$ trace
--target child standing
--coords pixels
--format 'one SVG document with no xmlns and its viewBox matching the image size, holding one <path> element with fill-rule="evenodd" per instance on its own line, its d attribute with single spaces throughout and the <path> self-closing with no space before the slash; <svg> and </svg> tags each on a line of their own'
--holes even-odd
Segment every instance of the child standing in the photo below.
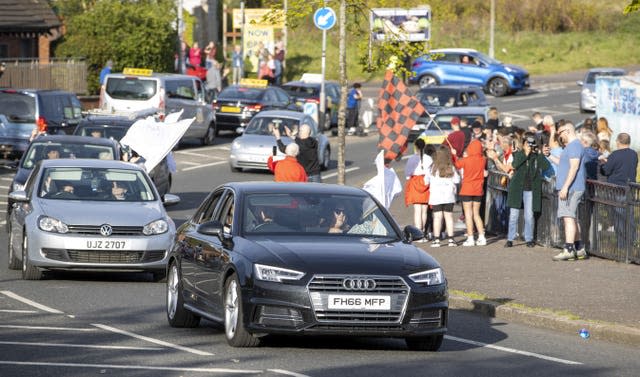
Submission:
<svg viewBox="0 0 640 377">
<path fill-rule="evenodd" d="M 425 145 L 424 139 L 418 138 L 414 143 L 415 154 L 409 157 L 405 169 L 406 182 L 405 191 L 405 206 L 413 205 L 414 215 L 414 225 L 419 229 L 423 231 L 425 235 L 427 234 L 425 227 L 427 220 L 428 203 L 430 194 L 428 186 L 424 183 L 424 179 L 433 162 L 430 156 L 424 153 Z M 426 242 L 427 237 L 416 242 Z"/>
<path fill-rule="evenodd" d="M 456 160 L 455 167 L 462 171 L 462 182 L 459 196 L 463 206 L 467 233 L 467 239 L 462 246 L 482 246 L 486 245 L 486 239 L 484 233 L 484 228 L 482 218 L 480 215 L 480 207 L 482 202 L 484 181 L 487 175 L 486 164 L 486 160 L 483 155 L 482 145 L 479 140 L 472 140 L 469 144 L 466 150 L 466 156 L 461 159 Z M 474 223 L 478 233 L 478 239 L 474 242 Z"/>
<path fill-rule="evenodd" d="M 460 178 L 456 170 L 453 165 L 451 151 L 444 144 L 438 147 L 432 167 L 427 175 L 425 175 L 425 183 L 430 185 L 430 194 L 429 203 L 432 207 L 433 215 L 433 227 L 435 238 L 430 247 L 439 247 L 443 218 L 449 239 L 448 246 L 457 246 L 453 238 L 454 234 L 453 223 L 453 207 L 456 200 L 456 184 L 460 182 Z"/>
</svg>

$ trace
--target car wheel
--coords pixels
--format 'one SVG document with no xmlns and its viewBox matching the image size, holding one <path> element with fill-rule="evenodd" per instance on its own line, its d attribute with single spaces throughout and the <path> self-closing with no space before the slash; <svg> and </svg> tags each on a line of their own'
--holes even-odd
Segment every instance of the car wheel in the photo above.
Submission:
<svg viewBox="0 0 640 377">
<path fill-rule="evenodd" d="M 201 141 L 203 145 L 212 145 L 214 141 L 217 134 L 216 132 L 216 128 L 214 123 L 211 123 L 208 128 L 205 135 L 202 139 Z"/>
<path fill-rule="evenodd" d="M 8 228 L 8 265 L 9 269 L 14 270 L 19 270 L 21 265 L 20 260 L 15 256 L 15 252 L 13 243 L 13 239 L 11 233 L 11 227 L 10 223 L 7 224 Z"/>
<path fill-rule="evenodd" d="M 405 338 L 406 345 L 410 350 L 421 351 L 428 351 L 433 352 L 437 351 L 441 346 L 443 339 L 443 335 L 435 335 L 429 337 Z"/>
<path fill-rule="evenodd" d="M 233 172 L 237 173 L 242 172 L 242 168 L 234 167 L 230 165 L 230 169 L 232 173 Z"/>
<path fill-rule="evenodd" d="M 195 327 L 199 325 L 200 317 L 196 315 L 184 308 L 184 303 L 182 293 L 182 284 L 179 273 L 177 263 L 173 262 L 169 268 L 169 273 L 166 284 L 167 288 L 167 298 L 166 302 L 167 314 L 167 319 L 171 327 Z"/>
<path fill-rule="evenodd" d="M 488 90 L 490 94 L 496 97 L 500 97 L 505 95 L 507 94 L 509 89 L 506 80 L 505 80 L 501 78 L 494 78 L 489 82 L 488 86 Z"/>
<path fill-rule="evenodd" d="M 330 161 L 330 147 L 329 149 L 328 147 L 324 149 L 323 154 L 323 158 L 322 162 L 321 167 L 322 170 L 326 170 L 329 169 Z"/>
<path fill-rule="evenodd" d="M 253 347 L 259 344 L 260 339 L 253 336 L 244 329 L 241 291 L 240 286 L 236 275 L 234 272 L 225 283 L 224 298 L 225 324 L 224 322 L 225 334 L 228 344 L 234 347 Z"/>
<path fill-rule="evenodd" d="M 327 131 L 331 129 L 331 124 L 332 114 L 330 109 L 327 109 L 326 113 L 324 117 L 324 126 L 323 130 L 327 130 Z"/>
<path fill-rule="evenodd" d="M 36 267 L 32 266 L 29 260 L 28 255 L 28 241 L 26 235 L 23 236 L 22 251 L 22 278 L 25 280 L 38 280 L 42 279 L 42 272 Z"/>
<path fill-rule="evenodd" d="M 422 76 L 421 76 L 418 83 L 419 83 L 420 88 L 424 88 L 438 85 L 438 81 L 437 80 L 434 76 L 427 74 Z"/>
</svg>

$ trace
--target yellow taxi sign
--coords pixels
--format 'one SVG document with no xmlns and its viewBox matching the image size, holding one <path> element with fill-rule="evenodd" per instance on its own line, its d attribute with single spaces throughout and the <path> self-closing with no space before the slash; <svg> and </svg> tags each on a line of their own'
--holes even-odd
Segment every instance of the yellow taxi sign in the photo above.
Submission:
<svg viewBox="0 0 640 377">
<path fill-rule="evenodd" d="M 128 75 L 146 76 L 150 76 L 153 74 L 153 70 L 149 69 L 135 68 L 124 68 L 123 70 L 123 74 Z"/>
<path fill-rule="evenodd" d="M 268 81 L 266 80 L 260 79 L 256 79 L 244 78 L 240 80 L 239 84 L 242 86 L 263 87 L 267 87 L 268 85 Z"/>
</svg>

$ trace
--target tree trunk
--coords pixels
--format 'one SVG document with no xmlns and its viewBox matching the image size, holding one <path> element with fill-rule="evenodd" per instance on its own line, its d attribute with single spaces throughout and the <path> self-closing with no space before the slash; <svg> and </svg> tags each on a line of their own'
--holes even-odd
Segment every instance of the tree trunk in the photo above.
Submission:
<svg viewBox="0 0 640 377">
<path fill-rule="evenodd" d="M 339 59 L 340 81 L 341 86 L 340 107 L 338 118 L 338 170 L 337 183 L 343 185 L 345 184 L 345 165 L 346 161 L 345 156 L 345 138 L 346 110 L 348 87 L 346 67 L 346 0 L 340 0 L 339 19 Z"/>
</svg>

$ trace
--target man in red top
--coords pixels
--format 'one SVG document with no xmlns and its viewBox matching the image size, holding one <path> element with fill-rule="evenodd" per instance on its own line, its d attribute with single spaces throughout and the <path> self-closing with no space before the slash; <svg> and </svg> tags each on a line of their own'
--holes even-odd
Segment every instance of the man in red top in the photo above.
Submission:
<svg viewBox="0 0 640 377">
<path fill-rule="evenodd" d="M 451 127 L 453 131 L 448 134 L 443 144 L 447 146 L 451 149 L 452 154 L 455 154 L 458 158 L 462 157 L 464 149 L 465 136 L 464 132 L 460 128 L 460 119 L 454 116 L 451 120 Z"/>
<path fill-rule="evenodd" d="M 289 143 L 285 149 L 285 159 L 276 162 L 272 161 L 272 157 L 269 158 L 268 167 L 273 166 L 273 170 L 275 176 L 274 180 L 277 182 L 307 182 L 307 176 L 303 167 L 297 160 L 296 156 L 299 154 L 299 146 L 295 143 Z"/>
</svg>

